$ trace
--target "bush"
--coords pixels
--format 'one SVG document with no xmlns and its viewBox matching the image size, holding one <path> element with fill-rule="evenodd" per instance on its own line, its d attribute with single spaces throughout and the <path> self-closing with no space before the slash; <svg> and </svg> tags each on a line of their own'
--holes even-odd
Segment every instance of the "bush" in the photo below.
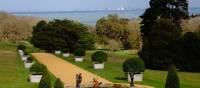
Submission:
<svg viewBox="0 0 200 88">
<path fill-rule="evenodd" d="M 50 78 L 48 71 L 45 71 L 43 75 L 39 84 L 38 88 L 52 88 L 52 86 Z"/>
<path fill-rule="evenodd" d="M 129 58 L 131 59 L 127 59 L 123 64 L 123 71 L 126 72 L 131 72 L 135 74 L 139 73 L 144 72 L 145 67 L 144 64 L 143 60 L 139 58 Z"/>
<path fill-rule="evenodd" d="M 30 69 L 31 74 L 36 75 L 41 75 L 45 72 L 43 71 L 46 71 L 47 67 L 46 69 L 46 65 L 45 67 L 44 65 L 39 63 L 36 63 L 32 65 Z"/>
<path fill-rule="evenodd" d="M 22 50 L 25 51 L 26 47 L 25 45 L 18 45 L 17 48 L 18 50 Z"/>
<path fill-rule="evenodd" d="M 96 51 L 92 56 L 92 61 L 100 63 L 102 63 L 106 61 L 107 61 L 108 56 L 106 55 L 108 54 L 102 51 Z"/>
<path fill-rule="evenodd" d="M 75 51 L 74 54 L 76 56 L 85 56 L 86 53 L 84 49 L 79 49 Z"/>
<path fill-rule="evenodd" d="M 32 63 L 33 61 L 32 57 L 28 57 L 26 62 L 28 63 Z"/>
<path fill-rule="evenodd" d="M 180 88 L 180 85 L 179 78 L 176 71 L 176 68 L 173 64 L 169 69 L 167 78 L 165 86 L 165 88 Z"/>
<path fill-rule="evenodd" d="M 52 88 L 64 88 L 64 85 L 59 78 L 57 78 L 54 84 L 54 87 Z"/>
<path fill-rule="evenodd" d="M 69 53 L 69 49 L 67 48 L 65 48 L 61 50 L 63 53 Z"/>
<path fill-rule="evenodd" d="M 28 55 L 28 53 L 26 52 L 24 52 L 24 55 Z"/>
</svg>

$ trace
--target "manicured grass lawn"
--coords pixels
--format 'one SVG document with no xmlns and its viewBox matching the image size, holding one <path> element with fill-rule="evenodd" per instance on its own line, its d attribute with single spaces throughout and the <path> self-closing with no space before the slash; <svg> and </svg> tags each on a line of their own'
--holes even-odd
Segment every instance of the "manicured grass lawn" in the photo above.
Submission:
<svg viewBox="0 0 200 88">
<path fill-rule="evenodd" d="M 37 84 L 33 84 L 28 82 L 27 80 L 28 76 L 28 70 L 25 70 L 23 66 L 23 62 L 21 61 L 19 56 L 16 52 L 16 45 L 14 43 L 6 42 L 0 42 L 0 57 L 1 55 L 0 60 L 0 88 L 37 88 Z"/>
<path fill-rule="evenodd" d="M 62 58 L 67 61 L 76 65 L 91 72 L 96 74 L 111 81 L 115 83 L 128 83 L 125 79 L 125 75 L 122 69 L 122 64 L 125 59 L 131 57 L 138 57 L 138 56 L 134 54 L 129 52 L 130 51 L 118 51 L 113 53 L 109 53 L 110 58 L 109 58 L 108 62 L 105 63 L 105 69 L 103 70 L 94 70 L 92 66 L 92 63 L 90 58 L 91 54 L 95 51 L 89 51 L 86 56 L 83 62 L 74 62 L 73 56 L 71 56 L 67 58 L 62 57 L 61 55 L 57 55 L 57 56 Z M 142 82 L 138 82 L 136 83 L 143 84 L 153 86 L 156 88 L 164 88 L 165 84 L 166 77 L 167 75 L 167 71 L 159 71 L 146 69 L 146 70 L 144 73 L 144 81 Z M 181 82 L 181 88 L 200 88 L 200 73 L 199 73 L 180 72 L 179 71 L 179 75 Z M 117 57 L 119 58 L 116 58 Z"/>
</svg>

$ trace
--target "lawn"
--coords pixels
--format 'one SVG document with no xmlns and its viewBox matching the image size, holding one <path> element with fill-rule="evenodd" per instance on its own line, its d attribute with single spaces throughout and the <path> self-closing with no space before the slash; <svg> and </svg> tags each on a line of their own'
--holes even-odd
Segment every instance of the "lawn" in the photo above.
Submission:
<svg viewBox="0 0 200 88">
<path fill-rule="evenodd" d="M 115 83 L 127 83 L 127 81 L 125 79 L 125 75 L 122 69 L 122 64 L 125 59 L 131 57 L 139 57 L 133 53 L 129 53 L 133 51 L 122 51 L 112 52 L 108 52 L 109 54 L 109 58 L 108 62 L 105 63 L 105 69 L 103 70 L 94 70 L 92 66 L 92 63 L 90 58 L 91 54 L 95 51 L 88 51 L 84 60 L 84 62 L 74 62 L 73 56 L 71 56 L 67 58 L 62 57 L 61 55 L 56 55 L 59 57 L 60 57 L 65 60 L 80 67 L 98 75 L 111 81 Z M 146 69 L 144 73 L 144 81 L 142 82 L 138 82 L 136 83 L 142 84 L 154 86 L 156 88 L 164 88 L 166 78 L 167 74 L 167 71 L 159 71 Z M 180 72 L 179 73 L 179 74 L 181 82 L 181 88 L 200 88 L 200 73 L 199 73 Z"/>
<path fill-rule="evenodd" d="M 28 70 L 24 69 L 23 64 L 23 62 L 21 61 L 19 56 L 16 51 L 16 45 L 14 43 L 8 42 L 0 42 L 0 57 L 1 55 L 0 62 L 0 77 L 1 75 L 0 84 L 0 88 L 37 88 L 37 84 L 33 84 L 28 82 L 27 80 L 28 76 Z"/>
</svg>

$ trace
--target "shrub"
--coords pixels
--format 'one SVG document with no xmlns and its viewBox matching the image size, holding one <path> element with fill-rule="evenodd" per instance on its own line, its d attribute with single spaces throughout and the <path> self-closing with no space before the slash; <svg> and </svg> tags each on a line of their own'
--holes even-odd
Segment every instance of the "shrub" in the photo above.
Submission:
<svg viewBox="0 0 200 88">
<path fill-rule="evenodd" d="M 129 58 L 131 59 L 127 59 L 123 64 L 123 71 L 126 72 L 131 72 L 135 74 L 139 73 L 144 72 L 145 67 L 144 64 L 143 60 L 139 58 Z"/>
<path fill-rule="evenodd" d="M 69 49 L 67 48 L 65 48 L 63 49 L 62 50 L 63 53 L 68 53 L 69 51 Z"/>
<path fill-rule="evenodd" d="M 52 86 L 49 74 L 48 75 L 48 71 L 45 71 L 43 75 L 39 84 L 38 88 L 52 88 Z"/>
<path fill-rule="evenodd" d="M 102 63 L 106 61 L 107 61 L 108 56 L 106 55 L 108 54 L 102 51 L 96 51 L 92 56 L 92 61 L 100 63 Z"/>
<path fill-rule="evenodd" d="M 76 56 L 85 56 L 85 52 L 86 53 L 84 49 L 79 49 L 75 51 L 74 54 Z"/>
<path fill-rule="evenodd" d="M 64 88 L 64 85 L 59 78 L 57 78 L 54 84 L 54 87 L 52 88 Z"/>
<path fill-rule="evenodd" d="M 26 52 L 24 52 L 24 55 L 28 55 L 28 53 Z"/>
<path fill-rule="evenodd" d="M 33 61 L 32 57 L 28 57 L 26 62 L 28 63 L 32 63 Z"/>
<path fill-rule="evenodd" d="M 134 80 L 134 75 L 139 73 L 144 72 L 145 67 L 144 64 L 143 60 L 138 58 L 129 58 L 131 59 L 127 59 L 123 64 L 123 71 L 127 73 L 128 72 L 130 76 L 131 80 L 130 85 L 130 87 L 134 87 L 134 82 L 133 78 Z"/>
<path fill-rule="evenodd" d="M 22 45 L 18 45 L 17 48 L 18 50 L 22 50 L 25 51 L 26 47 L 27 46 Z"/>
<path fill-rule="evenodd" d="M 44 73 L 45 70 L 46 72 L 46 66 L 43 65 L 39 63 L 36 63 L 32 65 L 30 69 L 31 74 L 36 75 L 40 75 Z"/>
<path fill-rule="evenodd" d="M 180 88 L 180 85 L 179 78 L 176 71 L 176 68 L 173 64 L 169 69 L 167 78 L 165 86 L 165 88 Z"/>
</svg>

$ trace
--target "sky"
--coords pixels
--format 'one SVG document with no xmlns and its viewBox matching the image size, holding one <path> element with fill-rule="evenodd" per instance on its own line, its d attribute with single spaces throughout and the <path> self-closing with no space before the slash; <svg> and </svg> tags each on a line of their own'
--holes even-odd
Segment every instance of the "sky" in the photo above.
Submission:
<svg viewBox="0 0 200 88">
<path fill-rule="evenodd" d="M 148 7 L 150 5 L 148 5 L 149 0 L 0 0 L 0 11 L 15 12 L 32 11 L 65 11 L 82 10 L 87 10 L 104 9 L 116 9 L 122 6 L 122 5 L 126 8 L 143 9 Z M 189 0 L 190 7 L 200 7 L 200 0 Z"/>
</svg>

